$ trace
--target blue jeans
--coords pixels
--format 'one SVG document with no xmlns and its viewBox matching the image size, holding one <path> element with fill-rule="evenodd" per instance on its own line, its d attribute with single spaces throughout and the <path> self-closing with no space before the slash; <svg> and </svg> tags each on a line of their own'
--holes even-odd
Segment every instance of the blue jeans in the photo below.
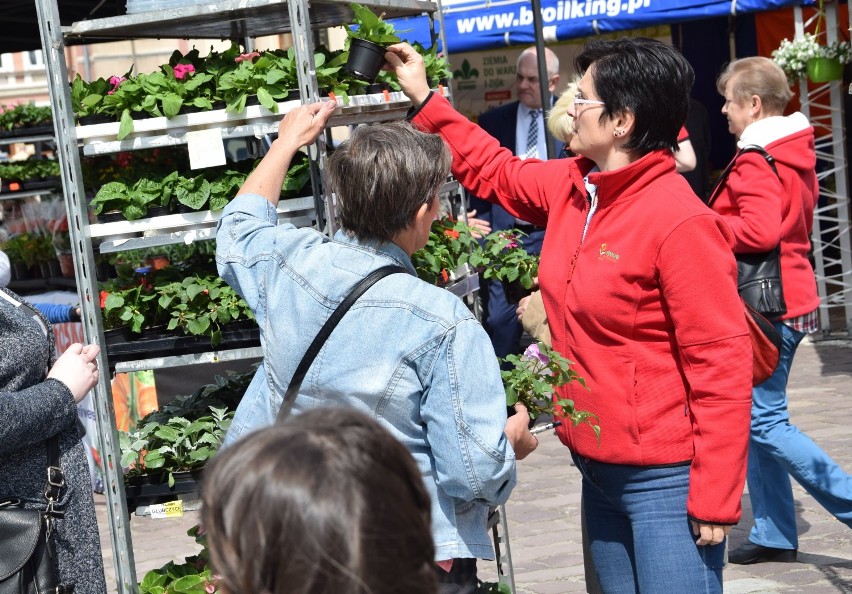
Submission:
<svg viewBox="0 0 852 594">
<path fill-rule="evenodd" d="M 796 516 L 790 478 L 796 479 L 816 501 L 843 523 L 852 528 L 852 475 L 847 473 L 806 435 L 789 422 L 786 389 L 790 370 L 797 347 L 805 335 L 781 323 L 774 323 L 782 335 L 783 343 L 778 367 L 769 379 L 754 388 L 747 479 L 748 487 L 755 523 L 749 534 L 749 541 L 765 546 L 786 549 L 798 549 Z"/>
<path fill-rule="evenodd" d="M 689 486 L 689 465 L 666 467 L 644 467 L 600 463 L 574 455 L 574 460 L 583 477 L 582 493 L 592 559 L 603 591 L 607 594 L 657 593 L 702 594 L 721 593 L 725 544 L 698 546 L 687 516 L 686 505 Z"/>
</svg>

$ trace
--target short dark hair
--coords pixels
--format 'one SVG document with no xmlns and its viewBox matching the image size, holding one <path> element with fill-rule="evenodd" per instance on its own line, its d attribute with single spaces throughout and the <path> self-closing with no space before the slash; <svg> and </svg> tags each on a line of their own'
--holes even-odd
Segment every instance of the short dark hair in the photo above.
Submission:
<svg viewBox="0 0 852 594">
<path fill-rule="evenodd" d="M 649 38 L 622 38 L 614 40 L 594 39 L 587 43 L 575 59 L 575 70 L 583 73 L 594 64 L 592 77 L 597 95 L 604 104 L 601 121 L 629 109 L 636 119 L 633 133 L 624 146 L 643 155 L 653 150 L 667 148 L 676 151 L 678 134 L 685 121 L 689 105 L 689 98 L 694 79 L 694 72 L 687 60 L 671 45 Z"/>
<path fill-rule="evenodd" d="M 288 594 L 431 594 L 435 593 L 434 552 L 430 524 L 430 500 L 417 466 L 407 449 L 375 420 L 349 407 L 314 409 L 250 434 L 213 457 L 204 476 L 202 522 L 207 534 L 212 565 L 227 593 Z"/>
<path fill-rule="evenodd" d="M 405 121 L 371 124 L 356 127 L 348 139 L 335 149 L 329 161 L 328 172 L 332 189 L 337 195 L 340 224 L 345 231 L 362 239 L 389 241 L 397 234 L 409 226 L 419 208 L 434 199 L 449 174 L 452 159 L 448 147 L 438 135 L 421 132 Z"/>
</svg>

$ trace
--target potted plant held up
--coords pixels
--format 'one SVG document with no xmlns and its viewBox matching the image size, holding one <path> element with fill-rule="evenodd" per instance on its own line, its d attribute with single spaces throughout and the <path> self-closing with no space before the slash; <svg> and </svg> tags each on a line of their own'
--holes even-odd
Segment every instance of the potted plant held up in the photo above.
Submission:
<svg viewBox="0 0 852 594">
<path fill-rule="evenodd" d="M 387 46 L 401 41 L 397 35 L 394 26 L 383 19 L 383 15 L 377 15 L 367 8 L 357 3 L 351 3 L 350 7 L 354 13 L 354 24 L 358 26 L 356 30 L 348 29 L 345 46 L 349 53 L 345 69 L 360 79 L 371 82 L 375 80 L 385 60 L 384 56 Z"/>
<path fill-rule="evenodd" d="M 488 279 L 493 279 L 502 283 L 507 302 L 517 304 L 520 299 L 530 294 L 538 272 L 539 256 L 528 253 L 522 246 L 522 241 L 526 234 L 516 229 L 496 231 L 485 237 L 484 255 L 486 262 L 483 278 Z"/>
</svg>

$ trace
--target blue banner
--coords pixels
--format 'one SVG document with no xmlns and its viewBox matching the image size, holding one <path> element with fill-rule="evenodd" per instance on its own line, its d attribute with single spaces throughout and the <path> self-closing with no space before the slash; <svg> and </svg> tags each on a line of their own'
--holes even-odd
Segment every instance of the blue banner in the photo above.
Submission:
<svg viewBox="0 0 852 594">
<path fill-rule="evenodd" d="M 542 0 L 543 37 L 546 43 L 604 33 L 636 29 L 693 20 L 774 9 L 801 3 L 801 0 Z M 449 53 L 457 53 L 534 43 L 533 11 L 529 2 L 508 2 L 487 6 L 482 1 L 473 3 L 455 3 L 442 9 Z M 418 41 L 427 47 L 431 46 L 429 18 L 424 17 L 393 20 L 397 30 L 413 29 L 401 36 L 411 41 Z"/>
</svg>

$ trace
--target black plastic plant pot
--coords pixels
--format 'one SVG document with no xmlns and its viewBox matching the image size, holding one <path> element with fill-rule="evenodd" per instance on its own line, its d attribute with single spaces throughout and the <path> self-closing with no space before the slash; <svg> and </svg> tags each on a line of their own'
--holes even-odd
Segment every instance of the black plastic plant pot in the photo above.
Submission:
<svg viewBox="0 0 852 594">
<path fill-rule="evenodd" d="M 374 82 L 385 60 L 386 49 L 382 46 L 362 39 L 354 38 L 351 41 L 348 60 L 344 69 L 359 78 L 366 81 L 370 82 Z"/>
<path fill-rule="evenodd" d="M 365 90 L 365 94 L 375 94 L 382 93 L 389 90 L 389 85 L 385 82 L 377 82 L 371 84 L 367 86 Z"/>
<path fill-rule="evenodd" d="M 517 305 L 522 298 L 531 294 L 532 290 L 524 288 L 519 280 L 513 281 L 501 281 L 505 296 L 508 303 L 515 305 Z"/>
</svg>

